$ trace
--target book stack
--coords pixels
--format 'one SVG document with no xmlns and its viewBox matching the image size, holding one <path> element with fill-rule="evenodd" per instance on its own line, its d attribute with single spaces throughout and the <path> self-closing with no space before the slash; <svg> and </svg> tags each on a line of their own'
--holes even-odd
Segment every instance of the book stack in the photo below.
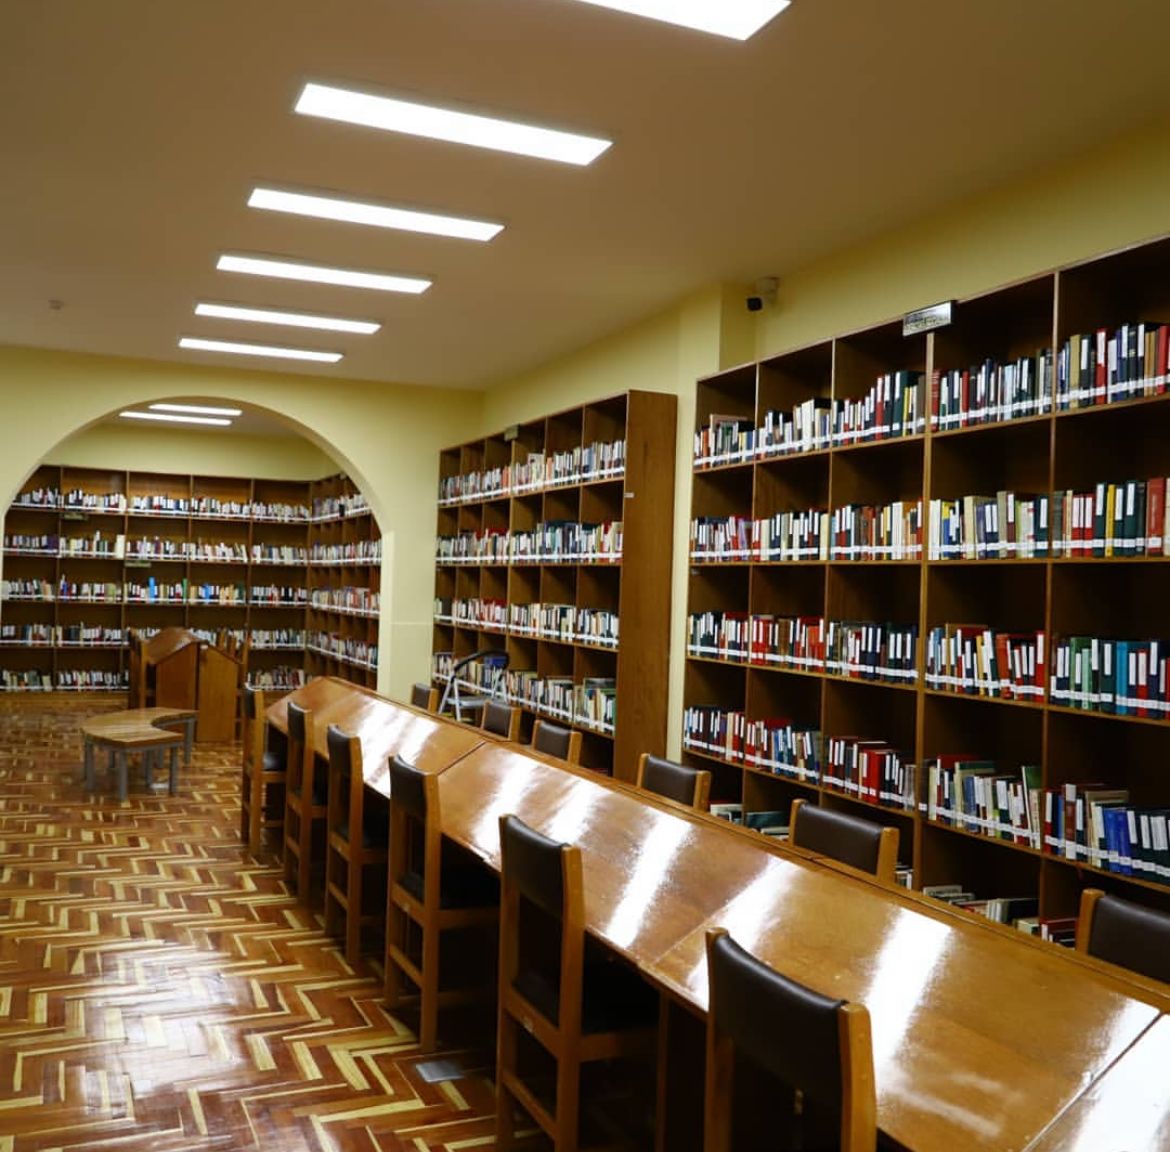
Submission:
<svg viewBox="0 0 1170 1152">
<path fill-rule="evenodd" d="M 995 761 L 955 754 L 948 754 L 926 760 L 926 817 L 931 821 L 966 831 L 1039 849 L 1041 845 L 1041 813 L 1040 768 L 1035 765 L 1026 765 L 1013 769 L 1001 768 Z"/>
<path fill-rule="evenodd" d="M 834 508 L 831 515 L 829 558 L 833 560 L 905 560 L 921 557 L 923 542 L 922 503 L 918 501 L 898 501 L 882 506 L 852 504 Z"/>
<path fill-rule="evenodd" d="M 1053 547 L 1053 555 L 1075 557 L 1122 557 L 1163 555 L 1170 524 L 1167 520 L 1166 476 L 1146 479 L 1096 484 L 1091 491 L 1058 490 L 1053 496 L 1053 520 L 1056 537 Z"/>
<path fill-rule="evenodd" d="M 747 766 L 785 777 L 815 784 L 821 782 L 823 743 L 822 733 L 814 726 L 795 725 L 790 719 L 773 717 L 746 721 L 744 744 L 744 760 Z"/>
<path fill-rule="evenodd" d="M 1170 718 L 1170 648 L 1161 640 L 1121 640 L 1098 637 L 1060 637 L 1054 643 L 1053 667 L 1050 694 L 1051 703 L 1080 710 L 1153 719 Z"/>
<path fill-rule="evenodd" d="M 1044 632 L 1012 633 L 996 631 L 982 624 L 946 624 L 931 629 L 927 636 L 926 653 L 927 660 L 926 683 L 928 688 L 969 695 L 1038 702 L 1044 698 L 1046 676 Z"/>
<path fill-rule="evenodd" d="M 1152 321 L 1125 324 L 1112 332 L 1103 327 L 1086 334 L 1074 334 L 1067 339 L 1061 348 L 1057 364 L 1057 406 L 1059 410 L 1076 409 L 1164 393 L 1166 388 L 1170 343 L 1166 324 Z"/>
<path fill-rule="evenodd" d="M 826 787 L 867 803 L 914 811 L 917 805 L 915 768 L 902 752 L 879 740 L 867 740 L 855 737 L 827 737 L 826 754 L 822 782 Z"/>
<path fill-rule="evenodd" d="M 999 491 L 993 496 L 968 495 L 954 499 L 933 499 L 929 506 L 929 559 L 1020 559 L 1043 558 L 1048 555 L 1050 539 L 1050 501 L 1047 495 L 1019 494 L 1009 491 Z"/>
<path fill-rule="evenodd" d="M 913 684 L 917 679 L 917 625 L 842 620 L 828 622 L 825 635 L 824 671 L 832 675 L 897 684 Z"/>
<path fill-rule="evenodd" d="M 743 762 L 746 727 L 746 721 L 743 713 L 710 706 L 693 706 L 684 710 L 683 747 L 737 764 Z"/>
<path fill-rule="evenodd" d="M 1042 348 L 1033 355 L 1002 365 L 991 359 L 963 370 L 936 372 L 932 381 L 932 430 L 943 431 L 979 424 L 1003 422 L 1051 412 L 1053 402 L 1053 362 L 1051 348 Z"/>
</svg>

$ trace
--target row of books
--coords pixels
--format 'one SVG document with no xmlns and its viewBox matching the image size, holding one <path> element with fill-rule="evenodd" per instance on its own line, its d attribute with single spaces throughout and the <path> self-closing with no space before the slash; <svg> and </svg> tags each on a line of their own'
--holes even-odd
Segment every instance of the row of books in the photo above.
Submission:
<svg viewBox="0 0 1170 1152">
<path fill-rule="evenodd" d="M 1128 640 L 1081 636 L 1059 638 L 1054 642 L 1053 667 L 1049 696 L 1051 703 L 1075 709 L 1109 714 L 1161 719 L 1170 718 L 1170 646 L 1158 639 Z"/>
<path fill-rule="evenodd" d="M 151 577 L 144 581 L 131 581 L 124 585 L 113 582 L 74 582 L 63 576 L 55 585 L 47 581 L 27 580 L 5 580 L 0 583 L 0 598 L 5 601 L 74 602 L 119 604 L 126 603 L 143 603 L 216 604 L 264 606 L 305 606 L 308 601 L 308 589 L 271 585 L 253 585 L 244 595 L 244 584 L 226 585 L 192 582 L 185 579 L 168 582 Z"/>
<path fill-rule="evenodd" d="M 370 509 L 367 498 L 361 492 L 353 494 L 314 498 L 312 507 L 311 518 L 314 522 L 351 518 L 369 513 Z M 305 516 L 310 516 L 307 508 Z"/>
<path fill-rule="evenodd" d="M 308 680 L 303 669 L 291 666 L 282 665 L 277 667 L 250 670 L 247 681 L 249 686 L 264 691 L 291 691 L 303 686 Z"/>
<path fill-rule="evenodd" d="M 621 560 L 623 538 L 621 521 L 598 523 L 580 523 L 568 521 L 550 521 L 538 524 L 532 532 L 513 532 L 493 530 L 438 537 L 436 543 L 436 562 L 441 563 L 547 563 L 570 562 L 617 562 Z"/>
<path fill-rule="evenodd" d="M 1043 631 L 1020 633 L 1001 631 L 979 624 L 944 624 L 929 630 L 926 639 L 926 666 L 925 683 L 928 688 L 962 694 L 1025 701 L 1039 701 L 1044 698 L 1046 681 L 1045 636 Z"/>
<path fill-rule="evenodd" d="M 748 718 L 743 712 L 714 706 L 693 706 L 684 710 L 683 748 L 808 784 L 819 785 L 871 804 L 912 811 L 917 808 L 917 777 L 915 767 L 901 751 L 884 741 L 848 736 L 825 737 L 817 727 L 796 724 L 789 718 Z"/>
<path fill-rule="evenodd" d="M 303 649 L 308 644 L 308 634 L 303 629 L 252 629 L 248 634 L 249 647 L 254 650 L 275 649 Z M 244 639 L 243 633 L 238 633 L 237 637 L 242 643 Z"/>
<path fill-rule="evenodd" d="M 917 625 L 848 620 L 827 620 L 820 616 L 783 617 L 764 614 L 712 611 L 688 616 L 688 655 L 857 678 L 907 684 L 916 682 Z"/>
<path fill-rule="evenodd" d="M 1043 558 L 1049 554 L 1050 536 L 1049 498 L 1046 494 L 1034 495 L 1002 490 L 992 496 L 968 495 L 953 499 L 933 499 L 929 502 L 928 521 L 928 558 L 932 560 L 965 559 Z"/>
<path fill-rule="evenodd" d="M 363 616 L 376 616 L 380 610 L 380 594 L 365 587 L 341 586 L 342 587 L 313 588 L 310 595 L 310 606 L 316 609 Z"/>
<path fill-rule="evenodd" d="M 1055 555 L 1104 557 L 1157 556 L 1165 554 L 1165 544 L 1170 535 L 1170 509 L 1166 501 L 1167 477 L 1154 477 L 1149 479 L 1097 483 L 1091 491 L 1068 490 L 1054 494 L 1053 520 L 1058 542 L 1054 549 Z"/>
<path fill-rule="evenodd" d="M 777 409 L 767 411 L 758 427 L 752 416 L 711 414 L 705 426 L 695 433 L 693 448 L 695 466 L 701 468 L 748 461 L 757 458 L 822 450 L 832 447 L 917 435 L 926 429 L 922 372 L 899 371 L 881 375 L 862 397 L 810 397 L 787 412 Z"/>
<path fill-rule="evenodd" d="M 1127 789 L 1116 789 L 1098 782 L 1047 789 L 1043 793 L 1044 815 L 1044 852 L 1104 870 L 1170 885 L 1170 813 L 1165 809 L 1132 805 Z"/>
<path fill-rule="evenodd" d="M 353 541 L 337 544 L 315 544 L 309 552 L 309 563 L 331 566 L 349 564 L 380 564 L 382 556 L 382 542 L 380 538 L 372 540 Z"/>
<path fill-rule="evenodd" d="M 759 519 L 735 516 L 709 516 L 692 519 L 690 529 L 690 559 L 695 562 L 905 560 L 921 556 L 923 544 L 922 501 L 897 501 L 881 506 L 848 504 L 831 510 L 815 509 L 781 512 Z"/>
<path fill-rule="evenodd" d="M 1064 936 L 1068 921 L 1043 921 L 1038 919 L 1039 903 L 1037 896 L 1027 896 L 980 898 L 959 884 L 924 885 L 923 894 L 986 918 L 1053 941 L 1071 946 L 1073 940 Z M 1061 934 L 1059 938 L 1054 934 L 1058 924 Z M 1075 934 L 1075 918 L 1071 923 Z"/>
<path fill-rule="evenodd" d="M 1146 321 L 1125 324 L 1112 331 L 1104 327 L 1088 333 L 1071 335 L 1062 345 L 1058 359 L 1056 396 L 1058 410 L 1069 410 L 1164 393 L 1170 364 L 1170 331 L 1163 322 Z"/>
<path fill-rule="evenodd" d="M 1004 422 L 1049 413 L 1053 408 L 1053 358 L 1051 348 L 1043 348 L 1034 354 L 1001 365 L 991 358 L 965 369 L 936 371 L 932 380 L 931 425 L 933 431 L 944 431 L 980 424 Z"/>
<path fill-rule="evenodd" d="M 956 754 L 948 754 L 927 759 L 924 764 L 926 783 L 925 813 L 929 821 L 1039 849 L 1042 842 L 1040 806 L 1041 771 L 1035 764 L 1008 769 L 991 760 Z"/>
<path fill-rule="evenodd" d="M 65 625 L 33 624 L 0 624 L 0 642 L 36 646 L 121 646 L 125 641 L 125 631 L 121 628 L 102 625 L 88 625 L 80 623 Z"/>
<path fill-rule="evenodd" d="M 619 640 L 619 624 L 617 614 L 608 610 L 555 603 L 510 604 L 502 600 L 486 598 L 448 599 L 438 598 L 434 601 L 434 618 L 436 623 L 452 623 L 463 626 L 543 639 L 617 647 Z"/>
<path fill-rule="evenodd" d="M 626 441 L 622 439 L 609 442 L 597 442 L 552 453 L 531 452 L 521 461 L 444 478 L 440 480 L 439 501 L 441 505 L 471 502 L 489 498 L 533 493 L 549 488 L 623 477 L 625 469 Z"/>
<path fill-rule="evenodd" d="M 365 640 L 322 631 L 308 632 L 306 646 L 311 651 L 361 667 L 373 670 L 377 668 L 378 658 L 378 645 Z"/>
<path fill-rule="evenodd" d="M 8 692 L 49 691 L 124 691 L 128 686 L 128 671 L 88 670 L 77 669 L 59 670 L 55 673 L 33 669 L 20 670 L 0 669 L 0 691 Z"/>
<path fill-rule="evenodd" d="M 612 735 L 616 719 L 616 683 L 612 677 L 587 677 L 577 680 L 570 676 L 542 676 L 535 671 L 510 668 L 502 671 L 489 662 L 474 661 L 462 670 L 459 683 L 461 692 L 502 696 L 510 703 L 556 720 Z M 437 682 L 446 684 L 451 680 L 454 657 L 451 652 L 434 652 L 432 659 L 432 676 Z"/>
</svg>

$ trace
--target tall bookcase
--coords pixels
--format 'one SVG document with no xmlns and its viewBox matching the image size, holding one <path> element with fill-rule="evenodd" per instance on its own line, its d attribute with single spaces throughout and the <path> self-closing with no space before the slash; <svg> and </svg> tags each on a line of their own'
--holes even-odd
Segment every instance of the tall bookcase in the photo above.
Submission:
<svg viewBox="0 0 1170 1152">
<path fill-rule="evenodd" d="M 714 771 L 713 799 L 741 803 L 745 812 L 785 812 L 795 796 L 898 826 L 903 864 L 918 889 L 949 885 L 973 896 L 972 910 L 1059 935 L 1090 884 L 1170 909 L 1170 849 L 1165 836 L 1170 748 L 1170 597 L 1166 593 L 1166 477 L 1170 475 L 1170 408 L 1165 320 L 1170 317 L 1170 240 L 1160 240 L 956 302 L 949 326 L 904 337 L 902 323 L 888 323 L 713 375 L 698 382 L 683 739 L 685 759 Z"/>
<path fill-rule="evenodd" d="M 380 542 L 376 523 L 350 481 L 341 475 L 314 482 L 117 471 L 44 464 L 29 480 L 5 514 L 3 599 L 0 608 L 0 674 L 3 690 L 125 690 L 128 666 L 127 631 L 152 632 L 171 625 L 185 626 L 212 638 L 228 632 L 247 642 L 249 682 L 276 688 L 295 686 L 306 675 L 329 673 L 370 685 L 376 676 Z"/>
<path fill-rule="evenodd" d="M 666 394 L 632 391 L 542 418 L 440 453 L 433 658 L 435 680 L 445 684 L 452 662 L 487 648 L 507 652 L 506 692 L 525 712 L 524 739 L 537 715 L 579 729 L 583 735 L 582 764 L 632 780 L 640 752 L 662 753 L 665 749 L 676 399 Z M 464 674 L 467 689 L 481 688 L 492 672 L 473 664 Z"/>
</svg>

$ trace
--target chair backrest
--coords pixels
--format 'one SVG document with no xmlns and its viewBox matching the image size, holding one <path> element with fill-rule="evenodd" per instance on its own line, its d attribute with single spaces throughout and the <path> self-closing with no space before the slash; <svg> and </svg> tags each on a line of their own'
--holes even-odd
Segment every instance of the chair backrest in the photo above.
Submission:
<svg viewBox="0 0 1170 1152">
<path fill-rule="evenodd" d="M 521 710 L 501 701 L 490 699 L 485 703 L 481 726 L 483 730 L 503 737 L 514 742 L 518 737 L 521 718 Z"/>
<path fill-rule="evenodd" d="M 1075 943 L 1078 950 L 1156 980 L 1170 984 L 1170 915 L 1105 893 L 1096 889 L 1086 889 L 1082 893 Z"/>
<path fill-rule="evenodd" d="M 701 811 L 707 811 L 711 776 L 710 771 L 692 768 L 664 758 L 642 753 L 639 759 L 636 780 L 636 786 Z"/>
<path fill-rule="evenodd" d="M 790 820 L 790 840 L 797 846 L 828 857 L 875 876 L 886 883 L 894 883 L 899 839 L 898 829 L 797 799 L 793 801 Z"/>
<path fill-rule="evenodd" d="M 581 849 L 549 839 L 511 814 L 500 817 L 501 871 L 501 978 L 522 987 L 523 973 L 540 971 L 543 988 L 552 991 L 545 1003 L 536 1005 L 565 1034 L 580 1032 L 584 942 L 584 903 Z M 536 911 L 538 921 L 550 932 L 560 932 L 555 948 L 549 948 L 550 940 L 538 941 L 535 933 L 520 930 L 530 908 Z"/>
<path fill-rule="evenodd" d="M 437 712 L 439 697 L 438 690 L 427 683 L 416 683 L 412 685 L 410 702 L 412 706 L 431 712 Z"/>
<path fill-rule="evenodd" d="M 326 737 L 329 765 L 329 831 L 339 831 L 347 840 L 352 835 L 361 836 L 362 794 L 362 757 L 360 739 L 332 724 L 327 727 Z"/>
<path fill-rule="evenodd" d="M 292 793 L 301 794 L 307 782 L 311 790 L 314 761 L 314 753 L 311 737 L 312 727 L 311 712 L 290 700 L 287 706 L 287 723 L 288 753 L 286 786 Z"/>
<path fill-rule="evenodd" d="M 736 1056 L 802 1097 L 802 1107 L 783 1119 L 798 1125 L 838 1128 L 841 1152 L 872 1152 L 876 1145 L 876 1100 L 869 1015 L 863 1006 L 824 996 L 776 972 L 735 943 L 723 928 L 707 931 L 709 996 L 707 1038 L 706 1122 L 709 1128 L 729 1132 Z M 710 1139 L 707 1148 L 724 1146 Z"/>
<path fill-rule="evenodd" d="M 399 883 L 408 872 L 421 879 L 421 895 L 424 903 L 435 908 L 439 907 L 440 889 L 439 865 L 441 846 L 441 828 L 439 820 L 438 778 L 435 774 L 423 772 L 396 753 L 389 758 L 390 796 L 390 883 Z"/>
<path fill-rule="evenodd" d="M 581 738 L 580 732 L 552 724 L 539 718 L 534 725 L 531 747 L 535 750 L 572 763 L 579 762 Z"/>
</svg>

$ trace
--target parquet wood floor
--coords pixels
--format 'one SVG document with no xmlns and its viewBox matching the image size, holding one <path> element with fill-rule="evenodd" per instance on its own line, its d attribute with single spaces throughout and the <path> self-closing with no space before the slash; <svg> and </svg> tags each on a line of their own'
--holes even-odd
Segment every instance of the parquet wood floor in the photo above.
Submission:
<svg viewBox="0 0 1170 1152">
<path fill-rule="evenodd" d="M 389 1015 L 383 1006 L 381 973 L 372 966 L 353 971 L 312 913 L 288 895 L 272 854 L 251 854 L 239 843 L 239 745 L 197 745 L 192 767 L 182 769 L 179 795 L 145 791 L 140 778 L 123 804 L 99 771 L 97 794 L 88 797 L 81 782 L 80 720 L 125 705 L 118 697 L 60 695 L 0 697 L 0 1152 L 80 1149 L 125 1152 L 200 1150 L 435 1152 L 493 1148 L 492 1036 L 481 1031 L 469 1047 L 422 1056 L 409 1025 Z"/>
</svg>

